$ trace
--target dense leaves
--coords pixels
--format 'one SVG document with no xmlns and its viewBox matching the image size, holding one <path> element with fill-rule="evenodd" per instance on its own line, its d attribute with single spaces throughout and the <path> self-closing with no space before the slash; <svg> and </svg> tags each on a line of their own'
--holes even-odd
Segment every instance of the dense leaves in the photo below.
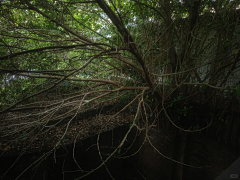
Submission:
<svg viewBox="0 0 240 180">
<path fill-rule="evenodd" d="M 147 86 L 159 101 L 168 99 L 174 94 L 184 93 L 184 96 L 190 96 L 198 91 L 206 91 L 208 86 L 198 86 L 192 91 L 192 86 L 203 83 L 208 83 L 212 85 L 209 91 L 214 91 L 214 88 L 229 86 L 236 87 L 234 83 L 238 83 L 239 53 L 239 4 L 234 1 L 188 1 L 184 2 L 158 1 L 92 1 L 6 1 L 1 1 L 1 43 L 0 52 L 2 88 L 1 107 L 2 113 L 11 104 L 14 109 L 14 104 L 24 99 L 32 98 L 34 94 L 40 97 L 42 93 L 36 94 L 41 89 L 45 93 L 61 84 L 65 84 L 66 89 L 71 93 L 71 84 L 75 81 L 81 82 L 85 85 L 94 86 L 98 82 L 114 84 L 114 90 L 118 87 L 132 87 L 128 90 L 140 90 Z M 91 57 L 92 59 L 87 65 L 85 64 Z M 174 72 L 173 76 L 165 75 Z M 108 86 L 100 86 L 100 90 Z M 53 81 L 55 86 L 51 87 Z M 48 79 L 52 79 L 49 84 Z"/>
<path fill-rule="evenodd" d="M 224 105 L 220 107 L 222 101 L 231 99 L 232 106 L 239 110 L 240 44 L 239 2 L 227 0 L 212 1 L 202 0 L 177 1 L 163 0 L 98 0 L 94 1 L 72 0 L 45 0 L 41 1 L 35 0 L 1 0 L 0 5 L 0 70 L 1 74 L 0 117 L 2 124 L 0 133 L 5 137 L 16 138 L 17 134 L 24 134 L 20 139 L 25 140 L 30 137 L 25 134 L 36 134 L 37 130 L 46 128 L 49 121 L 61 120 L 68 117 L 67 128 L 58 141 L 65 141 L 65 135 L 72 120 L 77 114 L 110 105 L 121 107 L 120 111 L 112 113 L 113 118 L 121 112 L 137 113 L 138 119 L 143 119 L 139 123 L 148 124 L 141 127 L 150 128 L 148 120 L 154 125 L 159 121 L 163 128 L 169 127 L 166 121 L 174 127 L 187 132 L 200 131 L 210 126 L 211 117 L 204 122 L 198 120 L 194 121 L 195 116 L 200 110 L 196 106 L 200 105 L 211 112 L 207 112 L 213 116 L 224 117 L 228 108 Z"/>
</svg>

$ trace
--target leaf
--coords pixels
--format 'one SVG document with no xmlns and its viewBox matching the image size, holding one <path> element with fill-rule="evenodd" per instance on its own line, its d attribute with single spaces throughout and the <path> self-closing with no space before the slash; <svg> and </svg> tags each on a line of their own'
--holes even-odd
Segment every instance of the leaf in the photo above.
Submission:
<svg viewBox="0 0 240 180">
<path fill-rule="evenodd" d="M 237 92 L 237 96 L 240 96 L 240 86 L 237 86 L 236 91 Z"/>
<path fill-rule="evenodd" d="M 65 83 L 66 88 L 67 86 L 68 88 L 69 83 L 67 80 Z"/>
<path fill-rule="evenodd" d="M 24 137 L 20 140 L 23 141 L 24 141 L 28 138 L 26 137 Z"/>
<path fill-rule="evenodd" d="M 201 126 L 197 125 L 193 127 L 193 130 L 197 130 L 201 128 L 199 127 Z"/>
<path fill-rule="evenodd" d="M 62 142 L 70 141 L 69 140 L 69 139 L 63 139 Z"/>
<path fill-rule="evenodd" d="M 203 91 L 204 91 L 209 87 L 207 85 L 203 85 L 203 87 L 202 85 L 200 89 Z"/>
<path fill-rule="evenodd" d="M 121 150 L 121 146 L 118 150 L 118 154 L 120 154 Z"/>
<path fill-rule="evenodd" d="M 19 140 L 23 141 L 27 139 L 27 137 L 28 133 L 25 131 L 24 131 L 22 136 L 24 137 Z"/>
</svg>

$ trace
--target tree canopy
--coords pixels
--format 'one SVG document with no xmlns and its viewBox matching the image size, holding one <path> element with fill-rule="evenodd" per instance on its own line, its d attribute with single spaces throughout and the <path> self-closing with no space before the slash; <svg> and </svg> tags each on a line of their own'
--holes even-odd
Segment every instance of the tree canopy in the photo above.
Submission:
<svg viewBox="0 0 240 180">
<path fill-rule="evenodd" d="M 218 107 L 220 99 L 228 97 L 238 99 L 240 92 L 239 79 L 240 55 L 239 2 L 227 0 L 212 1 L 202 0 L 177 1 L 163 0 L 100 0 L 92 1 L 70 0 L 18 0 L 14 1 L 2 0 L 0 4 L 0 65 L 1 77 L 0 118 L 3 123 L 0 134 L 11 137 L 16 133 L 22 140 L 24 132 L 31 134 L 33 128 L 40 130 L 50 121 L 74 116 L 91 108 L 95 108 L 114 103 L 121 108 L 114 114 L 129 110 L 137 114 L 133 123 L 137 123 L 136 119 L 151 117 L 152 125 L 165 121 L 173 127 L 189 132 L 200 131 L 210 126 L 211 121 L 204 122 L 194 121 L 186 123 L 191 111 L 195 112 L 196 103 L 200 104 L 205 107 Z M 59 138 L 59 142 L 64 138 L 64 134 Z M 152 128 L 149 123 L 145 128 Z M 168 119 L 162 120 L 161 115 Z M 210 113 L 216 112 L 212 108 Z"/>
</svg>

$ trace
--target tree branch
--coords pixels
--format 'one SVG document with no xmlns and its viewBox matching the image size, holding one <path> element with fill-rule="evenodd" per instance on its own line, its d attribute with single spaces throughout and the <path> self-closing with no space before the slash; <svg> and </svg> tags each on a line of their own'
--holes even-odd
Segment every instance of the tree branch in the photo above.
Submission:
<svg viewBox="0 0 240 180">
<path fill-rule="evenodd" d="M 36 52 L 38 52 L 50 49 L 67 49 L 79 47 L 89 46 L 102 45 L 106 46 L 111 47 L 111 46 L 101 43 L 93 43 L 89 44 L 81 44 L 77 45 L 61 46 L 51 46 L 35 49 L 19 52 L 12 54 L 0 57 L 0 60 L 3 60 L 15 57 L 20 55 Z"/>
<path fill-rule="evenodd" d="M 134 41 L 131 35 L 124 26 L 121 21 L 116 15 L 113 11 L 106 3 L 104 0 L 96 0 L 96 1 L 104 12 L 106 13 L 113 23 L 117 28 L 120 34 L 122 35 L 125 42 L 130 48 L 130 52 L 135 56 L 137 60 L 140 64 L 143 70 L 145 77 L 146 82 L 148 83 L 151 88 L 155 87 L 154 86 L 154 85 L 151 79 L 150 79 L 148 70 L 146 69 L 145 62 L 144 62 L 142 57 L 139 52 L 135 42 Z"/>
</svg>

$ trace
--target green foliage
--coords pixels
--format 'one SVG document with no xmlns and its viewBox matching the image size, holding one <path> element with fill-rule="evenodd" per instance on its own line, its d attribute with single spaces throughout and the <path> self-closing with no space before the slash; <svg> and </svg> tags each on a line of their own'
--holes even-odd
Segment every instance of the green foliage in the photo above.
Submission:
<svg viewBox="0 0 240 180">
<path fill-rule="evenodd" d="M 66 142 L 70 140 L 68 139 L 62 139 L 62 142 Z"/>
<path fill-rule="evenodd" d="M 41 91 L 50 92 L 51 96 L 57 96 L 61 94 L 69 94 L 89 87 L 87 91 L 102 91 L 107 89 L 108 85 L 103 85 L 94 89 L 89 88 L 100 83 L 106 83 L 110 80 L 120 84 L 112 87 L 111 91 L 119 87 L 147 87 L 151 89 L 144 98 L 144 102 L 151 104 L 160 96 L 167 97 L 166 101 L 170 102 L 168 107 L 173 108 L 178 107 L 178 113 L 185 116 L 191 107 L 179 108 L 179 105 L 183 98 L 181 86 L 186 83 L 197 83 L 196 77 L 190 69 L 198 67 L 210 61 L 210 70 L 204 74 L 199 73 L 200 68 L 195 69 L 201 79 L 209 75 L 209 79 L 216 79 L 217 82 L 223 80 L 230 68 L 226 65 L 230 61 L 234 62 L 234 58 L 238 55 L 239 43 L 239 34 L 236 30 L 238 18 L 235 13 L 236 7 L 240 4 L 236 1 L 201 1 L 198 10 L 193 11 L 197 1 L 173 1 L 166 3 L 157 0 L 149 1 L 104 1 L 114 13 L 117 18 L 113 18 L 113 14 L 106 13 L 97 2 L 90 3 L 71 1 L 28 1 L 6 1 L 1 2 L 0 18 L 0 28 L 1 34 L 0 45 L 1 71 L 4 70 L 1 76 L 1 83 L 0 110 L 5 109 L 27 97 L 31 97 L 26 104 L 43 100 L 36 94 Z M 128 104 L 139 92 L 134 89 L 122 91 L 125 95 L 119 98 L 119 104 Z M 164 85 L 155 85 L 159 81 L 157 75 L 163 72 L 169 74 L 174 73 L 174 76 L 168 76 Z M 235 97 L 240 95 L 240 86 L 235 86 L 236 90 L 228 89 L 224 92 L 227 97 Z M 211 87 L 206 84 L 200 86 L 200 91 L 207 91 Z M 113 93 L 100 99 L 106 101 L 110 98 L 115 97 L 117 93 Z M 74 89 L 72 85 L 74 81 L 85 88 Z M 197 19 L 193 30 L 189 31 L 195 15 Z M 177 96 L 167 96 L 175 91 Z M 47 90 L 55 84 L 54 90 Z M 90 63 L 86 64 L 92 57 L 93 59 Z M 189 74 L 185 76 L 184 70 Z M 84 65 L 86 67 L 78 69 Z M 84 104 L 89 107 L 89 103 Z"/>
<path fill-rule="evenodd" d="M 187 112 L 194 107 L 192 106 L 188 106 L 190 107 L 184 106 L 185 107 L 181 109 L 177 109 L 178 114 L 182 115 L 186 117 L 187 116 Z"/>
<path fill-rule="evenodd" d="M 240 86 L 239 84 L 236 88 L 236 95 L 239 96 L 240 96 Z"/>
<path fill-rule="evenodd" d="M 202 85 L 201 87 L 200 85 L 200 90 L 204 91 L 208 89 L 208 85 Z"/>
<path fill-rule="evenodd" d="M 197 125 L 193 127 L 193 130 L 199 130 L 201 128 L 199 127 L 201 126 Z"/>
<path fill-rule="evenodd" d="M 121 152 L 121 146 L 118 150 L 118 154 L 122 153 Z"/>
<path fill-rule="evenodd" d="M 27 139 L 28 135 L 29 134 L 25 131 L 24 130 L 21 136 L 22 138 L 21 137 L 20 141 L 25 141 Z"/>
</svg>

